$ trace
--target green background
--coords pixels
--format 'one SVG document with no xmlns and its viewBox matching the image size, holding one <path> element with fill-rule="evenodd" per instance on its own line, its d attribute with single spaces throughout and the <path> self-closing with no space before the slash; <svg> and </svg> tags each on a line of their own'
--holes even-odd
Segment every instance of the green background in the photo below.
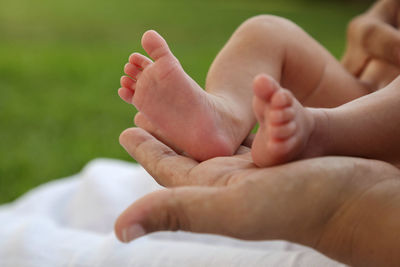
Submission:
<svg viewBox="0 0 400 267">
<path fill-rule="evenodd" d="M 133 161 L 118 143 L 118 136 L 123 129 L 132 126 L 132 120 L 136 111 L 133 107 L 121 101 L 117 95 L 120 76 L 130 53 L 136 51 L 143 52 L 140 46 L 140 37 L 145 30 L 154 29 L 160 32 L 166 39 L 186 70 L 199 84 L 203 86 L 209 65 L 236 27 L 247 18 L 259 14 L 273 14 L 289 18 L 300 25 L 338 58 L 344 53 L 345 29 L 349 20 L 366 9 L 370 2 L 283 0 L 277 1 L 235 0 L 231 1 L 213 0 L 192 1 L 184 0 L 149 0 L 143 1 L 107 0 L 43 0 L 39 1 L 25 0 L 2 0 L 0 7 L 0 204 L 14 199 L 31 188 L 47 181 L 76 173 L 90 160 L 99 157 L 107 157 Z"/>
</svg>

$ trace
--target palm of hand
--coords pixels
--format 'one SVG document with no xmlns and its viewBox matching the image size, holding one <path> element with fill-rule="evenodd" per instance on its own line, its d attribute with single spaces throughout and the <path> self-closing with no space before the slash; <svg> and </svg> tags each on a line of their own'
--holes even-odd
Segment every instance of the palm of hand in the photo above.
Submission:
<svg viewBox="0 0 400 267">
<path fill-rule="evenodd" d="M 243 181 L 244 177 L 249 178 L 258 174 L 261 170 L 254 165 L 252 161 L 250 152 L 245 152 L 250 149 L 246 147 L 241 147 L 240 150 L 241 153 L 231 157 L 221 157 L 215 158 L 199 163 L 186 157 L 175 154 L 174 158 L 169 158 L 168 161 L 173 159 L 172 167 L 170 163 L 165 165 L 161 162 L 158 168 L 162 172 L 167 172 L 155 174 L 155 176 L 159 178 L 158 182 L 163 185 L 169 187 L 189 185 L 218 186 L 228 186 Z M 180 172 L 175 172 L 178 168 Z M 172 170 L 175 173 L 171 173 Z"/>
<path fill-rule="evenodd" d="M 370 171 L 365 165 L 365 160 L 348 158 L 317 158 L 290 163 L 265 169 L 257 168 L 252 162 L 248 147 L 241 147 L 236 156 L 215 158 L 200 163 L 190 158 L 178 154 L 141 129 L 137 128 L 128 130 L 121 135 L 121 142 L 127 150 L 153 177 L 161 185 L 175 188 L 165 191 L 165 201 L 179 202 L 183 199 L 188 200 L 178 205 L 187 207 L 182 217 L 184 222 L 176 225 L 176 220 L 167 219 L 166 229 L 177 229 L 204 232 L 204 221 L 198 217 L 202 214 L 197 210 L 207 204 L 206 199 L 213 203 L 208 215 L 210 221 L 216 221 L 206 232 L 216 233 L 246 239 L 266 239 L 281 238 L 316 247 L 326 231 L 326 223 L 346 203 L 366 190 L 374 183 L 365 178 L 365 173 Z M 178 197 L 182 194 L 186 197 Z"/>
</svg>

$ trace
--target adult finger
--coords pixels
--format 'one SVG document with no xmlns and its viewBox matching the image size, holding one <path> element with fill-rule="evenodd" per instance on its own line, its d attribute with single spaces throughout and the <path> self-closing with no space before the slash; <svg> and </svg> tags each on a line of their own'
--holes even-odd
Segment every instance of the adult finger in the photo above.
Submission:
<svg viewBox="0 0 400 267">
<path fill-rule="evenodd" d="M 370 15 L 357 17 L 350 22 L 347 32 L 348 45 L 344 56 L 342 62 L 346 69 L 354 75 L 359 76 L 364 69 L 370 58 L 378 58 L 384 61 L 395 65 L 400 66 L 400 33 L 398 30 L 388 23 L 375 16 Z"/>
<path fill-rule="evenodd" d="M 371 22 L 365 26 L 364 33 L 361 41 L 364 45 L 365 51 L 373 57 L 379 58 L 387 62 L 389 62 L 397 66 L 400 66 L 400 31 L 388 24 L 376 20 Z"/>
<path fill-rule="evenodd" d="M 346 69 L 352 74 L 357 77 L 363 72 L 363 70 L 367 64 L 369 56 L 365 50 L 362 46 L 361 40 L 363 37 L 363 31 L 362 31 L 365 27 L 366 23 L 370 21 L 365 15 L 363 16 L 359 16 L 353 19 L 349 24 L 347 30 L 347 45 L 346 50 L 341 62 Z"/>
<path fill-rule="evenodd" d="M 182 188 L 167 189 L 154 192 L 145 196 L 134 203 L 120 215 L 115 224 L 115 233 L 120 241 L 127 242 L 149 233 L 166 230 L 172 231 L 181 230 L 202 233 L 216 233 L 231 236 L 239 236 L 241 231 L 237 231 L 235 223 L 233 221 L 236 213 L 243 215 L 244 211 L 240 209 L 240 204 L 243 200 L 238 201 L 239 198 L 232 197 L 229 189 L 220 187 L 180 187 Z"/>
<path fill-rule="evenodd" d="M 164 186 L 188 185 L 192 183 L 188 178 L 188 174 L 192 168 L 199 164 L 198 162 L 190 158 L 179 155 L 167 146 L 159 141 L 143 129 L 139 128 L 130 128 L 121 133 L 120 138 L 120 143 L 131 156 L 146 169 L 153 178 L 160 184 Z"/>
<path fill-rule="evenodd" d="M 348 46 L 344 55 L 341 61 L 342 65 L 352 74 L 356 77 L 359 77 L 363 72 L 369 60 L 369 58 L 366 52 L 362 50 L 358 47 L 355 47 L 350 44 L 348 44 Z"/>
</svg>

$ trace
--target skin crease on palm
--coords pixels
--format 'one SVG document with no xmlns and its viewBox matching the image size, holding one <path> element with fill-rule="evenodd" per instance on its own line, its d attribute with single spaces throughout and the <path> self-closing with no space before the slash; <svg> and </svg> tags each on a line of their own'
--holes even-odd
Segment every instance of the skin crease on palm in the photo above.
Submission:
<svg viewBox="0 0 400 267">
<path fill-rule="evenodd" d="M 243 239 L 258 240 L 284 239 L 309 246 L 332 258 L 353 266 L 400 266 L 400 237 L 397 233 L 400 220 L 400 171 L 393 166 L 379 161 L 345 157 L 328 157 L 303 160 L 265 169 L 256 168 L 252 162 L 248 148 L 242 146 L 236 156 L 215 158 L 200 163 L 177 153 L 141 129 L 133 128 L 121 133 L 120 142 L 125 148 L 160 184 L 172 188 L 152 193 L 132 204 L 118 219 L 115 226 L 117 237 L 125 243 L 146 233 L 162 230 L 181 230 L 204 233 L 216 233 Z M 376 88 L 386 85 L 397 75 L 396 59 L 397 53 L 392 49 L 400 37 L 391 30 L 385 31 L 386 26 L 397 27 L 397 21 L 393 22 L 393 14 L 398 14 L 398 0 L 380 0 L 374 7 L 351 23 L 349 29 L 349 46 L 342 62 L 347 69 L 365 82 Z M 374 34 L 381 34 L 379 43 L 372 41 L 371 27 Z M 143 231 L 129 232 L 133 225 L 140 225 Z M 355 34 L 353 29 L 358 29 L 363 35 Z"/>
</svg>

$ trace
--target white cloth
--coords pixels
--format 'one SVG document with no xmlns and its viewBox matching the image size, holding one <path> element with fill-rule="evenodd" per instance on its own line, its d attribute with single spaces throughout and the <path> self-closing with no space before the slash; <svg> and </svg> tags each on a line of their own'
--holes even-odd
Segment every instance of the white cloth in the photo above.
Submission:
<svg viewBox="0 0 400 267">
<path fill-rule="evenodd" d="M 0 206 L 0 267 L 36 266 L 45 267 L 67 266 L 71 267 L 98 266 L 171 266 L 175 267 L 184 266 L 308 266 L 343 266 L 308 248 L 283 241 L 259 242 L 246 242 L 220 236 L 179 232 L 160 232 L 140 238 L 128 244 L 120 243 L 113 234 L 113 224 L 119 213 L 135 200 L 148 193 L 160 188 L 142 167 L 138 165 L 115 160 L 97 159 L 88 164 L 80 173 L 74 176 L 50 182 L 34 189 L 12 203 Z"/>
</svg>

